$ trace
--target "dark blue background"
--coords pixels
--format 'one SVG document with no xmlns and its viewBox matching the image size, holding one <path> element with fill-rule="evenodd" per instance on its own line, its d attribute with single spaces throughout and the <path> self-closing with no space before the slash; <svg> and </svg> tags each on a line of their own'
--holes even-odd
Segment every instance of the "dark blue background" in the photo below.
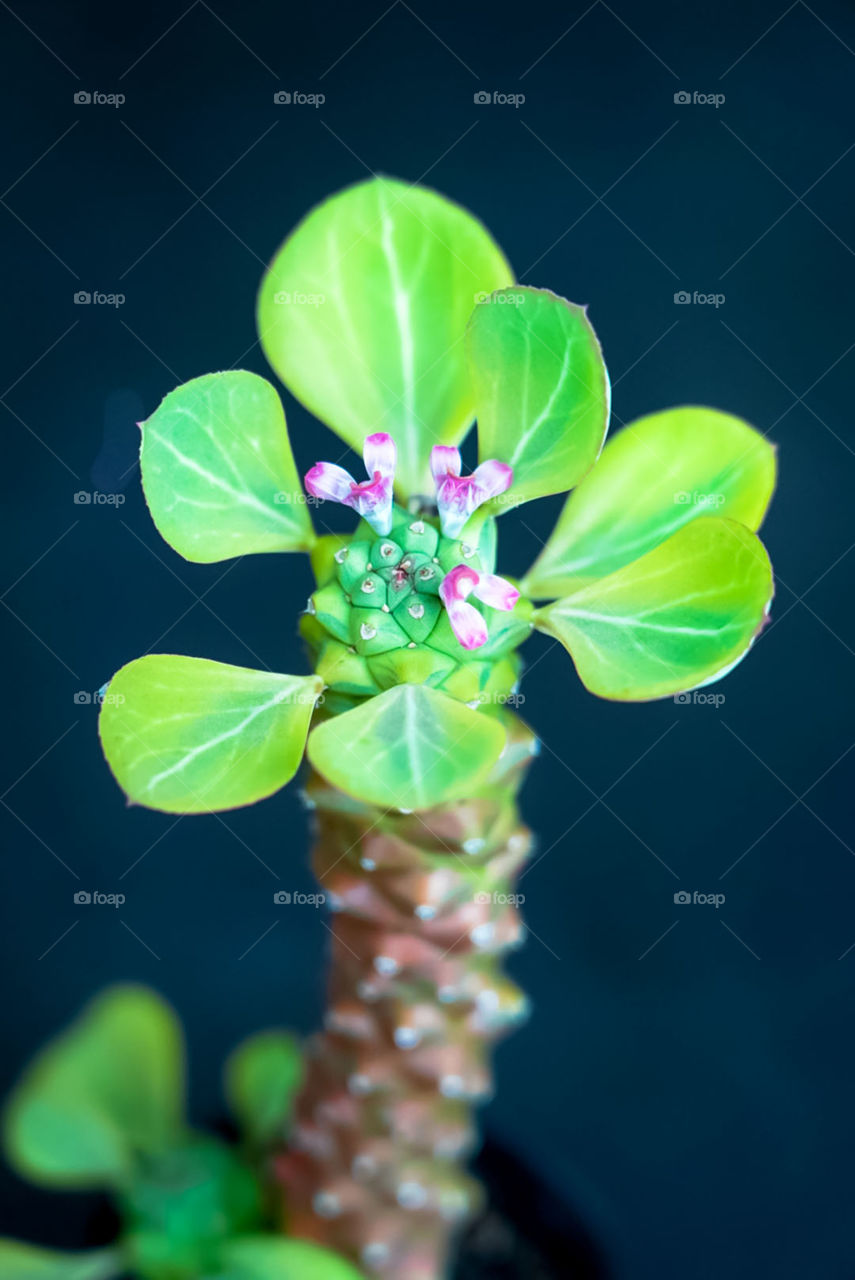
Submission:
<svg viewBox="0 0 855 1280">
<path fill-rule="evenodd" d="M 326 934 L 318 914 L 274 908 L 275 888 L 311 889 L 305 819 L 294 787 L 255 809 L 182 821 L 125 806 L 98 752 L 95 706 L 74 702 L 149 647 L 295 672 L 306 669 L 294 622 L 311 585 L 303 559 L 263 557 L 213 567 L 185 564 L 158 538 L 140 496 L 134 423 L 180 380 L 235 365 L 267 373 L 253 330 L 253 299 L 264 263 L 296 220 L 321 197 L 375 170 L 430 183 L 483 216 L 524 280 L 589 304 L 615 382 L 615 425 L 672 403 L 705 402 L 746 416 L 780 444 L 781 485 L 763 532 L 779 574 L 773 621 L 748 659 L 719 686 L 723 706 L 609 705 L 585 694 L 559 646 L 533 641 L 523 711 L 545 743 L 523 801 L 543 854 L 522 882 L 531 937 L 512 970 L 534 999 L 533 1021 L 498 1052 L 498 1095 L 484 1119 L 577 1205 L 623 1280 L 764 1275 L 832 1280 L 853 1275 L 852 1090 L 855 865 L 851 816 L 853 369 L 853 7 L 840 3 L 580 4 L 288 6 L 269 3 L 37 4 L 0 10 L 6 69 L 0 82 L 4 243 L 3 482 L 7 521 L 4 611 L 4 955 L 6 971 L 4 1088 L 33 1050 L 103 984 L 125 977 L 149 981 L 173 1000 L 188 1028 L 195 1116 L 219 1113 L 219 1068 L 227 1048 L 250 1030 L 279 1021 L 308 1031 L 320 1018 Z M 80 1238 L 81 1205 L 37 1192 L 4 1175 L 4 1229 L 68 1245 Z M 505 518 L 500 548 L 506 572 L 525 569 L 560 508 L 552 499 Z M 328 432 L 285 397 L 299 468 L 337 451 Z M 78 887 L 127 894 L 121 910 L 73 905 Z M 678 888 L 726 894 L 722 908 L 674 905 Z M 323 107 L 273 105 L 278 88 L 326 94 Z M 123 507 L 73 504 L 76 490 L 125 491 Z M 73 304 L 79 289 L 125 294 L 122 307 Z M 126 94 L 124 106 L 75 105 L 78 90 Z M 723 306 L 674 305 L 680 290 L 725 294 Z M 474 104 L 477 91 L 526 94 L 522 107 Z M 723 105 L 674 104 L 677 91 L 725 94 Z"/>
</svg>

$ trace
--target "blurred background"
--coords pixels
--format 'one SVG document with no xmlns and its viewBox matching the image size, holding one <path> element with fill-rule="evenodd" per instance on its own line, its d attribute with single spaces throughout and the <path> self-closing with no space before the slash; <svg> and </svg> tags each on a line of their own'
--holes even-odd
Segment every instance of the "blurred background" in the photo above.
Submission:
<svg viewBox="0 0 855 1280">
<path fill-rule="evenodd" d="M 617 1280 L 767 1275 L 835 1280 L 855 1274 L 851 1177 L 855 858 L 852 813 L 853 569 L 851 383 L 855 365 L 852 87 L 855 11 L 838 0 L 692 6 L 674 3 L 405 3 L 340 6 L 194 0 L 136 6 L 2 3 L 3 412 L 5 721 L 3 775 L 4 1094 L 29 1056 L 101 986 L 121 978 L 150 982 L 177 1006 L 188 1030 L 193 1115 L 207 1121 L 221 1114 L 220 1066 L 229 1047 L 259 1026 L 316 1027 L 321 1013 L 327 931 L 316 909 L 276 907 L 276 889 L 311 891 L 306 820 L 294 786 L 259 807 L 184 820 L 126 807 L 97 747 L 97 690 L 123 662 L 151 649 L 300 673 L 307 668 L 294 625 L 312 584 L 303 558 L 267 556 L 208 566 L 186 564 L 158 538 L 140 492 L 136 425 L 176 383 L 215 369 L 268 371 L 254 334 L 253 300 L 264 265 L 299 217 L 327 194 L 376 171 L 430 184 L 481 216 L 523 280 L 589 305 L 614 381 L 614 429 L 644 412 L 693 401 L 744 415 L 780 445 L 781 485 L 763 532 L 779 576 L 771 627 L 710 703 L 610 705 L 584 693 L 563 650 L 542 636 L 530 643 L 522 711 L 544 742 L 522 802 L 541 846 L 521 885 L 530 937 L 510 966 L 534 1002 L 532 1021 L 497 1052 L 498 1093 L 482 1117 L 489 1135 L 533 1166 L 584 1221 Z M 81 1239 L 86 1198 L 41 1194 L 2 1171 L 2 1231 L 67 1246 Z M 529 565 L 561 507 L 555 498 L 506 516 L 500 532 L 501 568 L 516 575 Z M 286 394 L 286 409 L 300 471 L 340 446 Z M 125 895 L 120 907 L 75 904 L 78 891 Z M 719 906 L 674 903 L 679 892 L 725 895 Z"/>
</svg>

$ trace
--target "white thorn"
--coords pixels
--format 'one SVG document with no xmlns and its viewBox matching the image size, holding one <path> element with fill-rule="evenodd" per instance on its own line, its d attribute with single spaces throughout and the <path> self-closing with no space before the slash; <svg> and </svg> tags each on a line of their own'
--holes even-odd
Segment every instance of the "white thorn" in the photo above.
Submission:
<svg viewBox="0 0 855 1280">
<path fill-rule="evenodd" d="M 417 1182 L 411 1180 L 402 1182 L 396 1188 L 396 1199 L 401 1208 L 415 1210 L 422 1209 L 428 1202 L 428 1193 L 426 1188 Z"/>
<path fill-rule="evenodd" d="M 398 961 L 393 958 L 388 956 L 381 955 L 374 958 L 374 968 L 380 974 L 386 976 L 395 976 L 400 972 L 401 967 Z"/>
<path fill-rule="evenodd" d="M 463 1078 L 459 1075 L 450 1074 L 442 1077 L 439 1082 L 439 1090 L 443 1097 L 450 1099 L 457 1099 L 463 1097 L 465 1093 L 465 1087 Z"/>
<path fill-rule="evenodd" d="M 376 1268 L 381 1267 L 388 1261 L 390 1254 L 390 1249 L 387 1243 L 380 1241 L 374 1241 L 368 1243 L 362 1248 L 360 1256 L 363 1264 Z"/>
<path fill-rule="evenodd" d="M 404 1050 L 413 1048 L 417 1046 L 421 1040 L 421 1032 L 416 1028 L 404 1026 L 400 1026 L 395 1029 L 393 1036 L 394 1041 L 397 1047 Z"/>
<path fill-rule="evenodd" d="M 479 837 L 470 837 L 463 842 L 462 847 L 465 853 L 470 854 L 476 854 L 482 851 L 486 843 L 484 839 Z"/>
<path fill-rule="evenodd" d="M 376 628 L 364 622 L 360 627 L 360 634 L 362 638 L 367 641 L 376 637 L 377 632 Z"/>
<path fill-rule="evenodd" d="M 491 922 L 485 922 L 474 927 L 470 932 L 470 939 L 477 948 L 485 948 L 491 944 L 495 935 L 495 925 Z"/>
<path fill-rule="evenodd" d="M 414 914 L 420 919 L 426 921 L 434 919 L 437 913 L 435 907 L 429 904 L 419 904 L 414 909 Z"/>
<path fill-rule="evenodd" d="M 377 1170 L 377 1163 L 373 1156 L 366 1153 L 360 1153 L 355 1156 L 351 1164 L 351 1173 L 356 1179 L 371 1177 Z"/>
<path fill-rule="evenodd" d="M 328 1219 L 337 1217 L 341 1212 L 341 1203 L 339 1197 L 333 1193 L 326 1191 L 319 1191 L 313 1198 L 312 1203 L 315 1213 L 319 1216 Z"/>
</svg>

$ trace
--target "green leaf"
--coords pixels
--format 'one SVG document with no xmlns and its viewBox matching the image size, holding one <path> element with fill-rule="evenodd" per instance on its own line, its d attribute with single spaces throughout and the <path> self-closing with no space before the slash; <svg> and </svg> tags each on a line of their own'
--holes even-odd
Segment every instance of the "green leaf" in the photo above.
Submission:
<svg viewBox="0 0 855 1280">
<path fill-rule="evenodd" d="M 340 1256 L 318 1245 L 301 1240 L 259 1235 L 240 1238 L 228 1244 L 224 1251 L 226 1267 L 221 1280 L 363 1280 L 362 1274 Z"/>
<path fill-rule="evenodd" d="M 287 1033 L 271 1030 L 258 1033 L 246 1040 L 233 1051 L 226 1063 L 225 1074 L 226 1090 L 230 1105 L 245 1134 L 257 1142 L 265 1142 L 282 1136 L 290 1115 L 292 1102 L 303 1080 L 303 1057 L 298 1041 Z"/>
<path fill-rule="evenodd" d="M 558 639 L 570 653 L 585 687 L 599 696 L 621 700 L 647 700 L 687 690 L 722 677 L 744 656 L 766 619 L 773 592 L 772 570 L 764 546 L 750 530 L 729 518 L 709 517 L 695 520 L 642 558 L 535 613 L 535 624 Z"/>
<path fill-rule="evenodd" d="M 258 305 L 258 332 L 268 360 L 292 393 L 358 452 L 369 432 L 390 431 L 399 447 L 396 483 L 404 495 L 434 492 L 428 466 L 430 448 L 436 443 L 457 444 L 463 437 L 474 415 L 463 341 L 467 322 L 478 297 L 512 282 L 513 275 L 503 255 L 484 227 L 464 209 L 428 189 L 381 177 L 350 187 L 325 201 L 304 219 L 279 250 L 262 282 Z"/>
<path fill-rule="evenodd" d="M 174 1146 L 162 1157 L 139 1172 L 117 1206 L 123 1225 L 123 1243 L 129 1255 L 129 1271 L 142 1280 L 193 1280 L 211 1274 L 223 1241 L 242 1232 L 258 1230 L 264 1216 L 263 1195 L 258 1179 L 235 1146 L 214 1138 L 191 1136 L 186 1143 Z"/>
<path fill-rule="evenodd" d="M 259 552 L 283 552 L 308 549 L 315 538 L 291 450 L 283 408 L 274 387 L 264 379 L 244 370 L 204 375 L 172 390 L 142 427 L 141 471 L 145 495 L 153 519 L 163 537 L 177 552 L 190 561 L 208 563 Z"/>
<path fill-rule="evenodd" d="M 728 414 L 702 407 L 682 407 L 647 416 L 624 428 L 607 445 L 599 462 L 567 501 L 548 543 L 521 585 L 526 594 L 539 598 L 561 596 L 638 558 L 698 517 L 716 515 L 736 520 L 755 531 L 760 526 L 774 488 L 776 468 L 774 447 L 745 422 Z"/>
<path fill-rule="evenodd" d="M 471 794 L 480 785 L 504 748 L 505 733 L 499 724 L 432 688 L 404 683 L 316 727 L 308 739 L 308 760 L 325 779 L 353 797 L 386 808 L 423 809 Z"/>
<path fill-rule="evenodd" d="M 490 505 L 496 514 L 523 501 L 571 489 L 599 457 L 608 424 L 610 396 L 608 377 L 598 340 L 584 310 L 546 290 L 517 286 L 499 291 L 475 309 L 467 330 L 467 349 L 475 394 L 480 460 L 495 458 L 512 466 L 515 478 L 509 491 Z"/>
<path fill-rule="evenodd" d="M 123 1263 L 117 1252 L 111 1249 L 102 1249 L 84 1252 L 62 1252 L 40 1248 L 12 1240 L 0 1239 L 0 1276 L 5 1280 L 106 1280 L 119 1274 L 123 1269 Z"/>
<path fill-rule="evenodd" d="M 117 780 L 131 801 L 171 813 L 197 813 L 219 811 L 247 805 L 272 794 L 290 780 L 299 766 L 314 706 L 324 684 L 317 676 L 299 677 L 242 668 L 203 659 L 173 655 L 147 655 L 124 666 L 112 680 L 103 701 L 99 726 L 103 751 Z"/>
<path fill-rule="evenodd" d="M 48 1045 L 28 1068 L 10 1098 L 5 1118 L 5 1149 L 10 1162 L 29 1180 L 60 1186 L 121 1185 L 130 1176 L 138 1153 L 163 1151 L 181 1130 L 183 1098 L 183 1044 L 180 1029 L 171 1008 L 152 992 L 142 987 L 124 986 L 108 989 L 91 1003 L 69 1029 Z"/>
</svg>

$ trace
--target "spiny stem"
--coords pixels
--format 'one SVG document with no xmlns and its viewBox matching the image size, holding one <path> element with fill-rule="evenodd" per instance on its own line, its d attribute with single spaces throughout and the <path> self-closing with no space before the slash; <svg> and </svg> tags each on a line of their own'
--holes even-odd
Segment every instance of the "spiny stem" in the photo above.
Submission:
<svg viewBox="0 0 855 1280">
<path fill-rule="evenodd" d="M 500 954 L 520 941 L 522 930 L 512 880 L 530 852 L 530 834 L 519 822 L 515 797 L 537 742 L 518 718 L 507 714 L 508 743 L 488 785 L 477 796 L 420 814 L 386 813 L 351 800 L 313 774 L 306 795 L 318 818 L 313 867 L 336 911 L 326 1030 L 312 1041 L 307 1082 L 298 1101 L 291 1145 L 276 1166 L 285 1191 L 288 1232 L 337 1248 L 370 1275 L 401 1280 L 439 1280 L 444 1275 L 452 1234 L 479 1204 L 480 1187 L 460 1166 L 477 1141 L 470 1106 L 490 1095 L 489 1043 L 526 1013 L 525 996 L 500 972 Z"/>
</svg>

